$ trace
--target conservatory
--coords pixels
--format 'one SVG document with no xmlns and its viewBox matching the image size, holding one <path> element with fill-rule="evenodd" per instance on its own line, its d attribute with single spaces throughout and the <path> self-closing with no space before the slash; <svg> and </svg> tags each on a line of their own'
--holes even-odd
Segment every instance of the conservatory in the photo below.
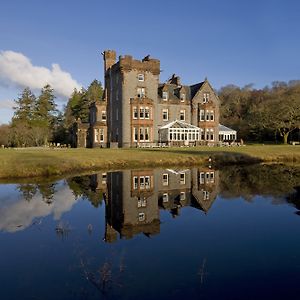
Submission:
<svg viewBox="0 0 300 300">
<path fill-rule="evenodd" d="M 163 126 L 159 129 L 159 139 L 160 143 L 163 143 L 169 145 L 187 145 L 185 146 L 192 144 L 192 145 L 196 144 L 197 141 L 200 141 L 201 137 L 201 131 L 203 130 L 196 126 L 190 124 L 183 121 L 175 120 Z"/>
<path fill-rule="evenodd" d="M 223 142 L 236 141 L 237 137 L 237 131 L 234 130 L 223 125 L 219 124 L 219 141 Z"/>
</svg>

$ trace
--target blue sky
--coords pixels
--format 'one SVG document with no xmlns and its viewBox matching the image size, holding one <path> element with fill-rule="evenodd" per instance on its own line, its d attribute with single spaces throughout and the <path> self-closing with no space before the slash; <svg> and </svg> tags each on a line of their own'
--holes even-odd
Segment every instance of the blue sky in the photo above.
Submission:
<svg viewBox="0 0 300 300">
<path fill-rule="evenodd" d="M 51 0 L 1 0 L 0 9 L 0 123 L 7 123 L 12 116 L 11 103 L 18 95 L 26 83 L 35 91 L 39 90 L 39 79 L 44 77 L 39 74 L 50 73 L 45 77 L 54 82 L 58 81 L 67 88 L 60 86 L 57 101 L 61 104 L 66 103 L 67 95 L 72 86 L 86 86 L 95 78 L 103 82 L 103 65 L 100 53 L 105 49 L 115 49 L 118 55 L 130 54 L 139 59 L 148 54 L 161 60 L 161 81 L 165 80 L 173 73 L 179 74 L 184 84 L 192 84 L 203 80 L 206 76 L 216 89 L 228 84 L 234 84 L 242 86 L 252 82 L 257 89 L 277 80 L 287 81 L 300 78 L 300 0 L 269 0 L 235 1 L 231 0 L 141 1 L 103 1 L 89 0 L 85 1 Z M 14 70 L 10 68 L 11 57 L 16 53 L 19 55 L 14 63 Z M 29 73 L 37 71 L 36 66 L 44 68 L 35 77 Z M 59 64 L 59 70 L 54 72 L 51 64 Z"/>
</svg>

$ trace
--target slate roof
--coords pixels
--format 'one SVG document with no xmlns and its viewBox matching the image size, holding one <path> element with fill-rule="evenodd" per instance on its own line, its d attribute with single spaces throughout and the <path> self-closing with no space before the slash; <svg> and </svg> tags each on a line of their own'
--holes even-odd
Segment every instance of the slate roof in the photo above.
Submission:
<svg viewBox="0 0 300 300">
<path fill-rule="evenodd" d="M 186 100 L 190 102 L 202 86 L 204 83 L 204 81 L 190 86 L 186 85 L 178 85 L 170 83 L 160 83 L 158 87 L 158 94 L 159 98 L 162 98 L 162 91 L 164 88 L 164 91 L 168 91 L 168 99 L 170 100 L 174 100 L 181 101 L 180 96 L 180 90 L 183 89 L 185 94 Z"/>
</svg>

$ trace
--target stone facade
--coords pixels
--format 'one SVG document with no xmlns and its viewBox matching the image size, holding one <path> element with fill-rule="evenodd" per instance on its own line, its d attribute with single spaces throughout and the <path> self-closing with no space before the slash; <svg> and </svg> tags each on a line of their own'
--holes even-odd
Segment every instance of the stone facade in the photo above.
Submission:
<svg viewBox="0 0 300 300">
<path fill-rule="evenodd" d="M 112 50 L 107 50 L 102 53 L 104 61 L 104 100 L 93 104 L 90 109 L 90 124 L 88 132 L 86 146 L 91 147 L 134 147 L 153 146 L 161 143 L 159 129 L 163 126 L 175 120 L 180 120 L 200 128 L 201 133 L 195 145 L 218 144 L 219 132 L 219 99 L 207 79 L 202 82 L 190 86 L 181 84 L 179 77 L 174 74 L 166 83 L 159 83 L 160 67 L 160 61 L 147 56 L 141 60 L 133 59 L 131 55 L 120 56 L 116 62 L 116 52 Z M 186 145 L 185 137 L 189 135 L 178 135 L 179 139 L 175 141 L 167 141 L 167 145 Z M 105 119 L 101 118 L 106 110 Z"/>
</svg>

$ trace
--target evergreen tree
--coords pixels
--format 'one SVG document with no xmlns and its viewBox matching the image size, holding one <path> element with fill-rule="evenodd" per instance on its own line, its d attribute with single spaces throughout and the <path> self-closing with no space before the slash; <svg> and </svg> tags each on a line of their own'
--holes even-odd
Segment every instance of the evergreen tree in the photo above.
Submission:
<svg viewBox="0 0 300 300">
<path fill-rule="evenodd" d="M 11 144 L 14 146 L 32 146 L 33 142 L 31 127 L 31 123 L 33 119 L 34 113 L 34 109 L 36 98 L 29 88 L 25 88 L 18 99 L 15 101 L 16 105 L 13 110 L 15 110 L 11 125 Z"/>
<path fill-rule="evenodd" d="M 32 125 L 34 129 L 37 136 L 43 136 L 43 140 L 42 144 L 46 145 L 51 138 L 53 133 L 53 128 L 57 112 L 55 101 L 54 91 L 48 83 L 42 88 L 41 93 L 37 100 L 35 104 L 34 119 Z M 37 141 L 38 144 L 42 141 Z"/>
<path fill-rule="evenodd" d="M 14 113 L 13 121 L 18 121 L 29 122 L 33 119 L 34 109 L 36 98 L 35 96 L 28 87 L 23 90 L 23 91 L 20 96 L 17 100 L 14 100 L 16 104 L 14 108 L 15 112 Z"/>
</svg>

